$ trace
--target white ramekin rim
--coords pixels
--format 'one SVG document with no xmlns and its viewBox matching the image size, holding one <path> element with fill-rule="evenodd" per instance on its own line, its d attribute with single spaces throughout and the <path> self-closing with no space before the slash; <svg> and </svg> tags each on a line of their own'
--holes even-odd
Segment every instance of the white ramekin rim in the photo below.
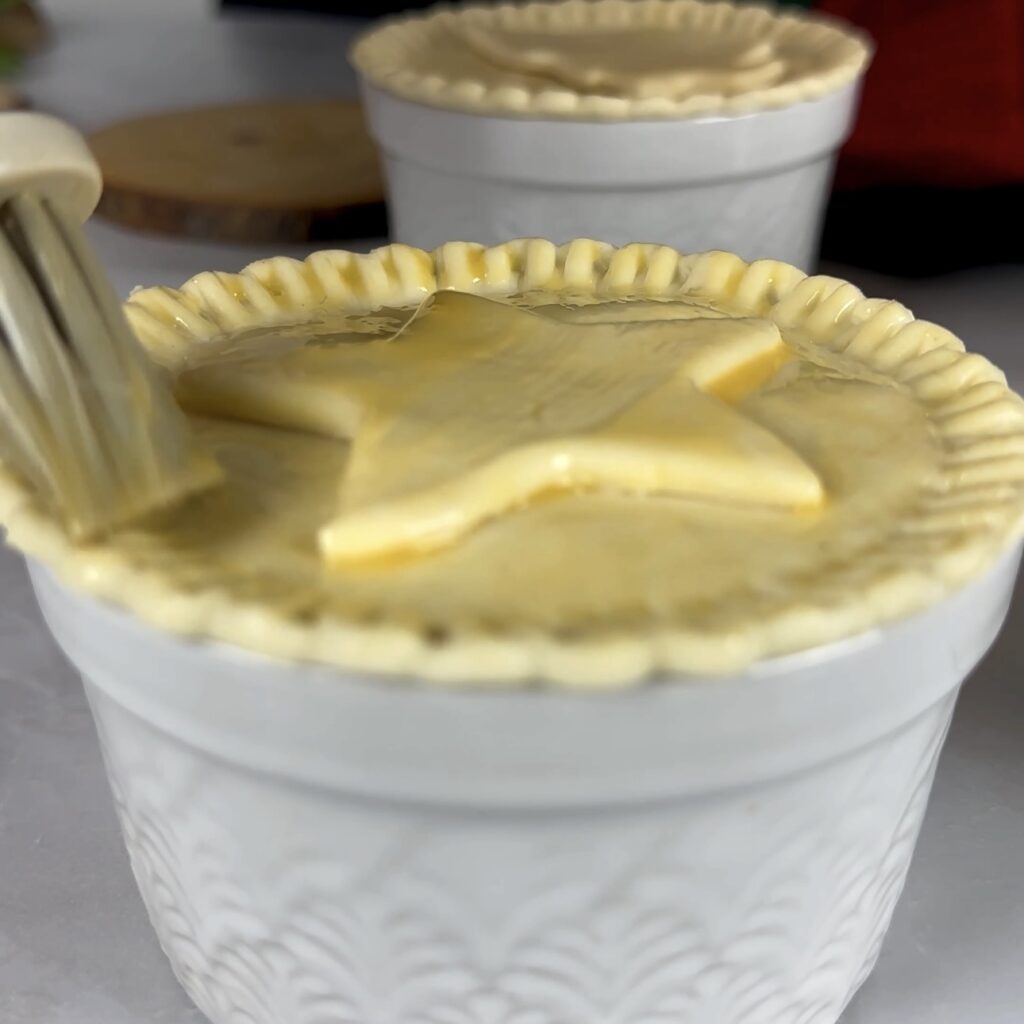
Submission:
<svg viewBox="0 0 1024 1024">
<path fill-rule="evenodd" d="M 688 184 L 731 177 L 755 177 L 814 160 L 837 149 L 851 133 L 862 82 L 859 78 L 824 96 L 775 109 L 679 120 L 578 121 L 537 117 L 519 118 L 432 106 L 399 96 L 361 77 L 360 86 L 371 130 L 384 152 L 455 175 L 581 187 L 619 183 L 642 187 L 665 183 Z"/>
<path fill-rule="evenodd" d="M 696 795 L 814 768 L 906 725 L 957 688 L 992 643 L 1006 615 L 1021 553 L 1018 543 L 982 576 L 925 611 L 851 639 L 761 663 L 731 677 L 654 682 L 633 689 L 604 693 L 521 687 L 488 689 L 418 685 L 346 673 L 327 666 L 283 661 L 212 641 L 187 639 L 157 629 L 116 608 L 66 587 L 47 569 L 33 562 L 29 569 L 42 610 L 56 639 L 92 687 L 152 726 L 234 765 L 296 782 L 379 798 L 493 807 L 581 806 Z"/>
</svg>

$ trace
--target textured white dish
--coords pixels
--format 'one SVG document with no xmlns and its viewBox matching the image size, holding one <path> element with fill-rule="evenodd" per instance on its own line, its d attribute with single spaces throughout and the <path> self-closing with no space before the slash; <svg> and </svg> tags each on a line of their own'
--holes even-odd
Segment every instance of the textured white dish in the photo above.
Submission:
<svg viewBox="0 0 1024 1024">
<path fill-rule="evenodd" d="M 815 261 L 823 213 L 837 151 L 851 132 L 859 96 L 859 79 L 820 98 L 785 107 L 741 115 L 669 120 L 609 122 L 491 116 L 415 103 L 392 94 L 363 79 L 362 90 L 371 129 L 382 150 L 388 185 L 392 238 L 430 250 L 453 237 L 492 245 L 511 237 L 538 236 L 560 241 L 586 236 L 621 245 L 634 240 L 667 244 L 691 252 L 713 249 L 733 250 L 748 260 L 771 256 L 810 270 Z"/>
<path fill-rule="evenodd" d="M 924 613 L 852 640 L 759 665 L 736 678 L 658 683 L 616 694 L 442 689 L 365 679 L 172 637 L 61 586 L 46 570 L 33 566 L 33 581 L 50 629 L 85 679 L 132 864 L 157 934 L 186 990 L 215 1024 L 561 1024 L 599 1020 L 608 1024 L 832 1024 L 872 967 L 903 883 L 959 686 L 993 640 L 1004 618 L 1020 555 L 1018 545 L 984 576 Z"/>
</svg>

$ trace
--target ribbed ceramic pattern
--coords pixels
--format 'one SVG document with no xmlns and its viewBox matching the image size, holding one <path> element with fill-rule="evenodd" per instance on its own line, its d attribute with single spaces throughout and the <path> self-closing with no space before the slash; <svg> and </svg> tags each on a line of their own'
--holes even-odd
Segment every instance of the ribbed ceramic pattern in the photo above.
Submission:
<svg viewBox="0 0 1024 1024">
<path fill-rule="evenodd" d="M 165 737 L 96 692 L 92 699 L 133 869 L 161 942 L 186 990 L 215 1024 L 808 1024 L 832 1024 L 873 964 L 904 879 L 952 708 L 952 696 L 901 730 L 815 772 L 699 799 L 599 810 L 538 812 L 441 810 L 320 792 L 234 768 Z"/>
</svg>

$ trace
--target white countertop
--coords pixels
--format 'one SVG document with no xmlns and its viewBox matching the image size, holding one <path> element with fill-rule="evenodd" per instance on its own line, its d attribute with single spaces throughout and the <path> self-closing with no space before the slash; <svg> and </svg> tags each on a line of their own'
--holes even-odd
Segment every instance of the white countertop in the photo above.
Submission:
<svg viewBox="0 0 1024 1024">
<path fill-rule="evenodd" d="M 132 880 L 102 772 L 97 743 L 81 687 L 43 628 L 19 557 L 0 548 L 0 1020 L 5 1024 L 197 1024 L 204 1020 L 179 989 L 156 943 Z M 1024 1015 L 1024 715 L 1024 602 L 1018 601 L 1001 639 L 965 690 L 940 768 L 911 875 L 878 967 L 842 1024 L 1021 1024 Z M 317 20 L 207 22 L 201 4 L 54 2 L 47 5 L 59 30 L 57 48 L 34 64 L 22 85 L 37 103 L 87 128 L 125 115 L 170 106 L 278 95 L 350 95 L 354 82 L 342 59 L 347 27 Z M 867 292 L 901 299 L 918 313 L 950 327 L 1005 368 L 1016 386 L 1024 388 L 1024 265 L 912 283 L 848 271 Z M 153 239 L 94 224 L 91 235 L 117 286 L 125 294 L 133 284 L 177 283 L 203 268 L 233 269 L 268 253 L 260 249 Z M 113 6 L 119 16 L 96 14 Z"/>
</svg>

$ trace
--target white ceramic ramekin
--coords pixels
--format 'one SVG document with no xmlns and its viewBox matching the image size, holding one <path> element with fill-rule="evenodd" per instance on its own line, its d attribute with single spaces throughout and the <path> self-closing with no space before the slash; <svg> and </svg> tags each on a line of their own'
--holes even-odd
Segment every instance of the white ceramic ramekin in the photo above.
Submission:
<svg viewBox="0 0 1024 1024">
<path fill-rule="evenodd" d="M 831 1024 L 872 967 L 904 879 L 959 685 L 993 640 L 1005 616 L 1020 554 L 1019 546 L 976 582 L 924 613 L 858 638 L 757 666 L 733 679 L 660 681 L 628 691 L 598 694 L 536 689 L 446 689 L 358 677 L 172 637 L 63 587 L 47 570 L 33 566 L 33 582 L 51 630 L 85 678 L 133 868 L 159 938 L 186 990 L 215 1024 Z"/>
<path fill-rule="evenodd" d="M 558 241 L 587 236 L 620 245 L 637 240 L 670 245 L 688 253 L 725 248 L 749 260 L 770 256 L 809 270 L 814 262 L 836 153 L 851 131 L 859 96 L 859 80 L 815 100 L 746 115 L 669 120 L 602 122 L 488 116 L 414 103 L 390 93 L 363 79 L 362 90 L 371 130 L 381 147 L 387 180 L 393 239 L 430 250 L 455 237 L 492 245 L 511 237 L 541 236 Z"/>
</svg>

